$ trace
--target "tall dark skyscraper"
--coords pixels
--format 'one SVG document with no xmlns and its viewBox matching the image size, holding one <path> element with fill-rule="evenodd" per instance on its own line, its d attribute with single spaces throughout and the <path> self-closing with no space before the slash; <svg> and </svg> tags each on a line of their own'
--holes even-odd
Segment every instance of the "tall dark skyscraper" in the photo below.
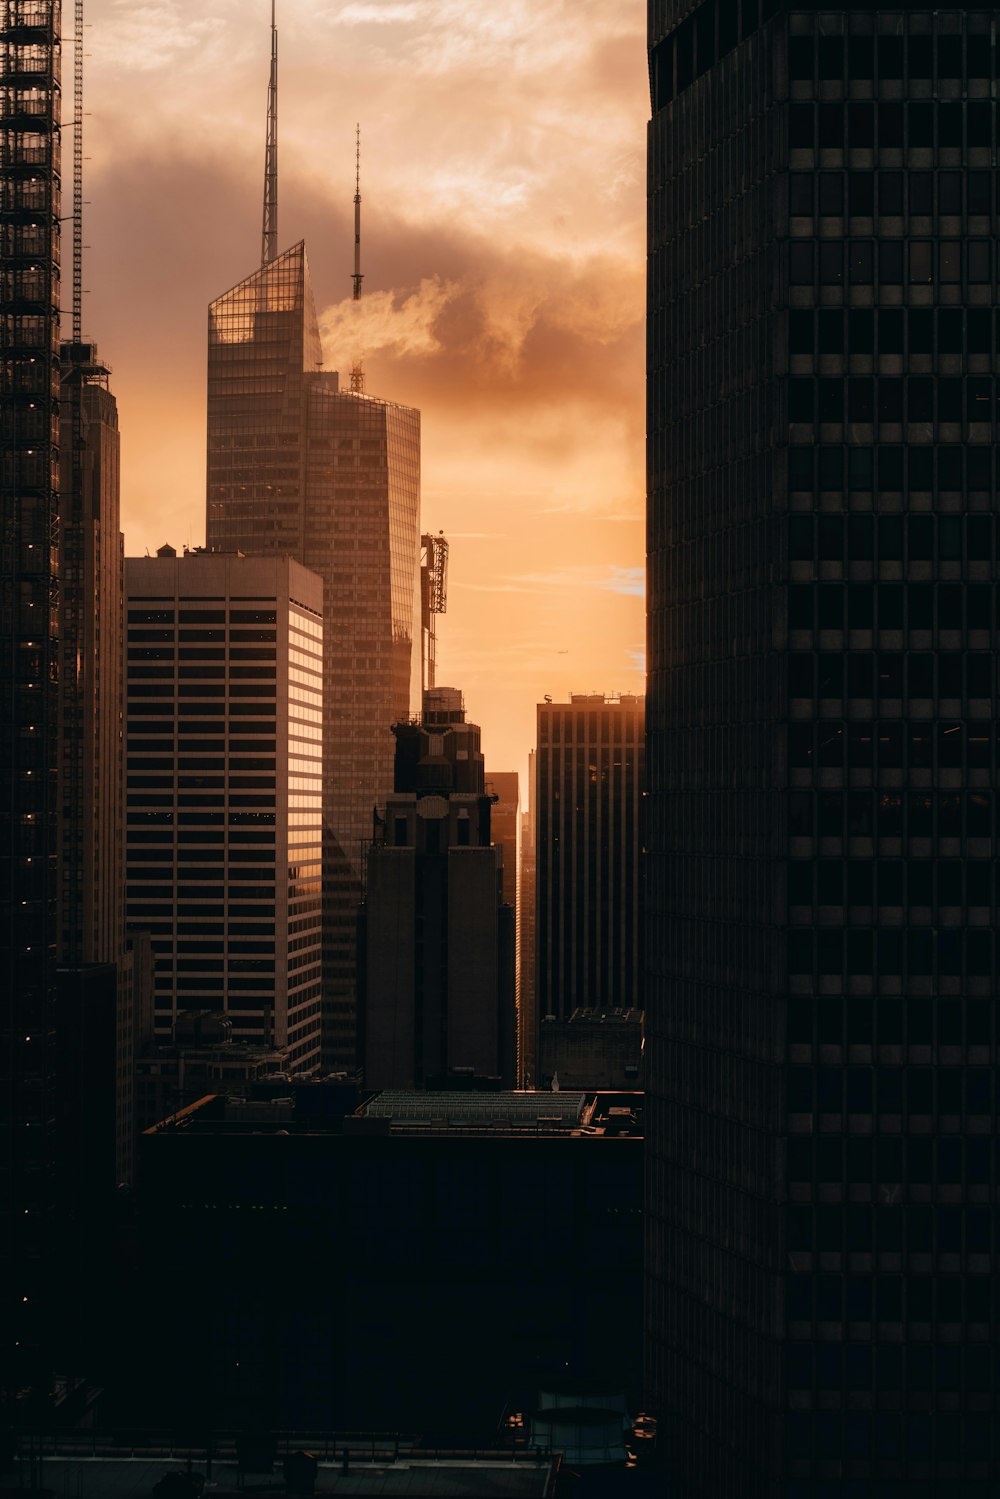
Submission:
<svg viewBox="0 0 1000 1499">
<path fill-rule="evenodd" d="M 650 8 L 649 261 L 649 738 L 647 1050 L 649 1392 L 683 1492 L 692 1496 L 880 1496 L 993 1493 L 1000 1474 L 992 1321 L 997 1311 L 993 1148 L 997 1070 L 994 853 L 995 765 L 994 304 L 996 300 L 995 11 L 961 6 L 875 8 L 654 0 Z"/>
<path fill-rule="evenodd" d="M 55 1085 L 56 799 L 58 527 L 60 124 L 62 108 L 60 81 L 61 14 L 59 0 L 4 0 L 0 10 L 0 534 L 0 1042 L 0 1339 L 0 1379 L 9 1392 L 43 1374 L 54 1286 L 45 1261 L 54 1244 L 56 1106 Z"/>
<path fill-rule="evenodd" d="M 643 697 L 573 694 L 568 702 L 537 705 L 536 781 L 532 803 L 535 832 L 536 882 L 536 984 L 534 1002 L 539 1025 L 547 1016 L 565 1020 L 578 1008 L 630 1008 L 638 1006 L 641 969 L 639 902 L 640 805 L 644 773 Z"/>
<path fill-rule="evenodd" d="M 122 862 L 123 710 L 123 541 L 120 528 L 118 414 L 107 367 L 99 361 L 95 344 L 66 342 L 62 345 L 61 512 L 59 818 L 59 960 L 61 965 L 116 964 L 123 954 L 124 888 Z"/>
<path fill-rule="evenodd" d="M 350 1069 L 356 1062 L 356 912 L 361 893 L 361 851 L 370 836 L 372 805 L 385 799 L 392 786 L 393 723 L 407 717 L 419 549 L 420 412 L 366 395 L 360 369 L 353 374 L 350 391 L 340 390 L 337 373 L 321 371 L 323 352 L 303 242 L 276 256 L 276 179 L 266 176 L 264 264 L 209 308 L 207 543 L 210 548 L 289 554 L 324 578 L 327 645 L 325 658 L 324 937 L 324 1065 Z"/>
</svg>

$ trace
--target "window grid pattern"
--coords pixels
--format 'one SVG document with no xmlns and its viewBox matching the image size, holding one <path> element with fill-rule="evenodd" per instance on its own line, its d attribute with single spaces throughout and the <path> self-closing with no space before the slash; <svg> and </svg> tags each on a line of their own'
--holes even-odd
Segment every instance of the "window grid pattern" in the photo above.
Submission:
<svg viewBox="0 0 1000 1499">
<path fill-rule="evenodd" d="M 156 1035 L 169 1041 L 179 1011 L 218 1010 L 231 1019 L 236 1037 L 286 1052 L 296 1071 L 319 1064 L 321 988 L 322 729 L 323 630 L 318 583 L 291 562 L 197 557 L 179 559 L 131 559 L 127 565 L 126 877 L 128 925 L 151 933 L 155 959 Z M 292 603 L 304 578 L 314 598 L 310 604 Z"/>
<path fill-rule="evenodd" d="M 797 10 L 792 7 L 665 98 L 650 128 L 650 359 L 648 968 L 650 1383 L 692 1494 L 931 1493 L 938 1484 L 985 1495 L 1000 1473 L 995 1362 L 985 1353 L 995 1328 L 996 898 L 994 875 L 996 538 L 994 532 L 996 209 L 991 13 L 981 10 Z M 682 8 L 654 5 L 650 41 L 661 48 Z"/>
</svg>

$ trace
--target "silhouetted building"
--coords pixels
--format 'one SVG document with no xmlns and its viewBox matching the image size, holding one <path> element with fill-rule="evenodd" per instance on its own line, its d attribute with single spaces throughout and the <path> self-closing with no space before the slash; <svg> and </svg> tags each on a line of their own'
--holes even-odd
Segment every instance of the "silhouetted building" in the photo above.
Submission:
<svg viewBox="0 0 1000 1499">
<path fill-rule="evenodd" d="M 0 429 L 4 435 L 0 479 L 0 842 L 0 987 L 5 1009 L 0 1034 L 0 1068 L 4 1081 L 4 1107 L 0 1117 L 0 1382 L 4 1392 L 20 1392 L 51 1369 L 48 1331 L 58 1319 L 49 1255 L 55 1249 L 56 1153 L 56 888 L 58 661 L 56 605 L 58 594 L 58 513 L 60 141 L 60 6 L 57 0 L 6 0 L 0 12 L 0 306 Z"/>
<path fill-rule="evenodd" d="M 536 867 L 534 818 L 537 798 L 536 751 L 530 750 L 528 760 L 529 810 L 521 814 L 521 840 L 518 918 L 519 966 L 518 1043 L 518 1079 L 521 1086 L 530 1087 L 535 1085 L 537 1069 L 536 952 Z"/>
<path fill-rule="evenodd" d="M 419 412 L 354 391 L 340 391 L 336 373 L 321 371 L 322 350 L 304 244 L 300 242 L 266 263 L 209 307 L 207 543 L 210 549 L 292 555 L 324 579 L 327 638 L 324 711 L 325 945 L 324 1058 L 328 1066 L 355 1066 L 356 912 L 360 897 L 362 849 L 370 834 L 372 804 L 383 801 L 392 786 L 392 724 L 407 716 L 417 581 L 420 456 Z"/>
<path fill-rule="evenodd" d="M 664 1415 L 679 1488 L 692 1496 L 986 1495 L 1000 1480 L 995 1371 L 988 1348 L 997 1292 L 991 1157 L 996 1074 L 994 582 L 995 88 L 994 11 L 974 8 L 656 3 L 650 8 L 649 301 L 649 734 L 647 1068 L 651 1126 L 648 1212 L 649 1397 Z"/>
<path fill-rule="evenodd" d="M 641 1366 L 642 1126 L 640 1096 L 492 1092 L 381 1093 L 341 1123 L 339 1090 L 319 1083 L 293 1086 L 274 1101 L 206 1099 L 142 1138 L 141 1273 L 157 1328 L 155 1342 L 140 1311 L 137 1366 L 164 1418 L 194 1412 L 200 1425 L 236 1426 L 252 1411 L 256 1424 L 334 1430 L 423 1431 L 429 1440 L 493 1442 L 504 1406 L 525 1410 L 539 1390 L 570 1378 L 627 1390 L 634 1410 Z M 275 1295 L 275 1266 L 294 1267 Z"/>
<path fill-rule="evenodd" d="M 521 964 L 520 935 L 520 878 L 521 822 L 519 779 L 517 772 L 486 772 L 486 791 L 497 799 L 491 804 L 491 839 L 502 851 L 502 883 L 503 901 L 512 909 L 514 926 L 514 954 L 515 1050 L 520 1030 L 520 986 Z M 519 1059 L 515 1057 L 515 1079 L 519 1078 Z"/>
<path fill-rule="evenodd" d="M 61 810 L 59 829 L 59 933 L 57 951 L 61 966 L 117 962 L 123 950 L 122 789 L 124 770 L 123 739 L 123 543 L 120 526 L 118 412 L 108 383 L 110 372 L 92 343 L 62 343 L 62 400 L 60 435 L 60 712 L 59 783 Z"/>
<path fill-rule="evenodd" d="M 642 1088 L 643 1015 L 641 1011 L 616 1009 L 579 1009 L 567 1018 L 544 1017 L 539 1029 L 538 1086 L 544 1088 L 557 1084 L 560 1089 L 596 1089 L 604 1091 Z"/>
<path fill-rule="evenodd" d="M 130 929 L 150 931 L 156 962 L 155 1039 L 171 1043 L 178 1014 L 193 1008 L 224 1013 L 238 1039 L 286 1052 L 294 1071 L 319 1065 L 321 929 L 320 888 L 323 627 L 321 580 L 290 558 L 252 558 L 197 552 L 178 557 L 166 546 L 156 558 L 130 558 L 125 561 L 128 653 L 127 720 L 127 918 Z"/>
<path fill-rule="evenodd" d="M 211 1093 L 237 1098 L 245 1096 L 254 1086 L 271 1081 L 287 1085 L 291 1063 L 288 1048 L 274 1049 L 258 1042 L 234 1039 L 233 1022 L 217 1010 L 191 1010 L 176 1015 L 171 1042 L 146 1049 L 136 1062 L 136 1107 L 140 1133 Z"/>
<path fill-rule="evenodd" d="M 536 1012 L 539 1024 L 546 1015 L 565 1019 L 577 1008 L 636 1008 L 640 995 L 639 814 L 644 772 L 643 697 L 607 698 L 599 695 L 573 695 L 568 703 L 542 703 L 537 708 L 537 794 L 533 802 L 536 845 Z"/>
<path fill-rule="evenodd" d="M 361 930 L 364 949 L 365 1077 L 368 1087 L 423 1088 L 457 1070 L 513 1083 L 515 1063 L 514 960 L 514 909 L 503 897 L 503 849 L 491 842 L 491 799 L 485 788 L 479 726 L 467 723 L 461 693 L 450 687 L 425 693 L 423 720 L 396 724 L 395 790 L 377 819 L 376 836 L 369 849 Z"/>
<path fill-rule="evenodd" d="M 80 1161 L 81 1202 L 97 1203 L 100 1185 L 107 1192 L 130 1180 L 134 1150 L 134 1005 L 143 1003 L 135 984 L 151 981 L 151 971 L 135 965 L 124 938 L 124 673 L 123 540 L 120 527 L 118 415 L 107 368 L 90 342 L 65 342 L 61 345 L 59 676 L 58 956 L 63 1005 L 80 1006 L 80 1013 L 67 1016 L 72 1041 L 62 1050 L 70 1070 L 61 1083 L 69 1149 Z M 72 1120 L 108 1114 L 114 1122 L 111 1152 L 99 1156 L 94 1141 Z M 99 1089 L 111 1085 L 111 1098 L 74 1098 L 75 1087 Z M 107 1005 L 114 1020 L 110 1056 L 103 1055 Z M 85 1036 L 90 1012 L 101 1040 Z M 74 1059 L 85 1054 L 91 1062 L 79 1069 Z M 101 976 L 86 974 L 91 965 L 100 965 Z"/>
</svg>

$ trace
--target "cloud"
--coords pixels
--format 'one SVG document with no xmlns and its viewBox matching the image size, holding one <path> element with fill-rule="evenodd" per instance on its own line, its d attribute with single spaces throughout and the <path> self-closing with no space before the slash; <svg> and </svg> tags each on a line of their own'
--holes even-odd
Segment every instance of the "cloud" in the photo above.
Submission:
<svg viewBox="0 0 1000 1499">
<path fill-rule="evenodd" d="M 305 237 L 330 366 L 345 370 L 362 355 L 369 392 L 421 409 L 422 526 L 453 537 L 448 613 L 439 629 L 440 673 L 464 688 L 493 763 L 517 763 L 534 734 L 534 705 L 544 693 L 575 690 L 569 664 L 584 661 L 593 680 L 619 680 L 642 629 L 644 442 L 644 151 L 648 105 L 643 0 L 508 0 L 501 6 L 429 0 L 279 0 L 281 244 Z M 88 0 L 87 240 L 85 330 L 111 364 L 121 414 L 123 523 L 130 555 L 159 544 L 168 533 L 196 544 L 204 537 L 205 305 L 258 264 L 270 6 L 262 0 Z M 361 120 L 364 297 L 349 301 L 353 248 L 354 127 Z"/>
<path fill-rule="evenodd" d="M 432 277 L 422 280 L 418 288 L 407 296 L 390 290 L 375 292 L 357 301 L 346 299 L 327 308 L 319 319 L 328 359 L 337 364 L 342 351 L 348 350 L 350 361 L 377 354 L 390 354 L 397 357 L 422 357 L 440 352 L 442 346 L 435 331 L 441 312 L 458 291 L 457 285 Z"/>
<path fill-rule="evenodd" d="M 542 593 L 557 589 L 577 589 L 590 587 L 627 596 L 643 597 L 645 592 L 645 567 L 611 566 L 610 570 L 586 565 L 577 565 L 547 571 L 518 574 L 487 583 L 458 580 L 454 586 L 481 592 L 510 593 Z"/>
<path fill-rule="evenodd" d="M 611 576 L 598 585 L 612 592 L 639 597 L 645 597 L 645 567 L 613 567 Z"/>
</svg>

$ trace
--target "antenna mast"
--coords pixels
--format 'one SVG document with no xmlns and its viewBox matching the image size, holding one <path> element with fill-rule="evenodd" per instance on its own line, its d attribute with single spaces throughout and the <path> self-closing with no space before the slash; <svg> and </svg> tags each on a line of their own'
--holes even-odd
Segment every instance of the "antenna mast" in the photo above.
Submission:
<svg viewBox="0 0 1000 1499">
<path fill-rule="evenodd" d="M 262 234 L 262 265 L 266 265 L 277 256 L 277 91 L 277 35 L 275 9 L 275 0 L 271 0 L 271 51 L 268 99 Z"/>
<path fill-rule="evenodd" d="M 72 256 L 72 340 L 78 345 L 82 338 L 83 166 L 83 119 L 84 19 L 84 0 L 75 0 L 74 27 L 74 95 L 73 170 L 73 233 Z"/>
<path fill-rule="evenodd" d="M 355 235 L 353 285 L 353 301 L 360 302 L 363 277 L 361 269 L 361 205 L 360 182 L 360 123 L 356 127 L 356 190 L 354 198 Z M 359 355 L 352 368 L 350 378 L 351 393 L 364 394 L 365 380 L 362 361 Z"/>
<path fill-rule="evenodd" d="M 356 127 L 356 191 L 354 199 L 355 221 L 355 242 L 353 282 L 353 301 L 359 301 L 361 297 L 361 284 L 363 280 L 363 274 L 360 267 L 361 259 L 361 206 L 360 183 L 360 123 Z"/>
</svg>

